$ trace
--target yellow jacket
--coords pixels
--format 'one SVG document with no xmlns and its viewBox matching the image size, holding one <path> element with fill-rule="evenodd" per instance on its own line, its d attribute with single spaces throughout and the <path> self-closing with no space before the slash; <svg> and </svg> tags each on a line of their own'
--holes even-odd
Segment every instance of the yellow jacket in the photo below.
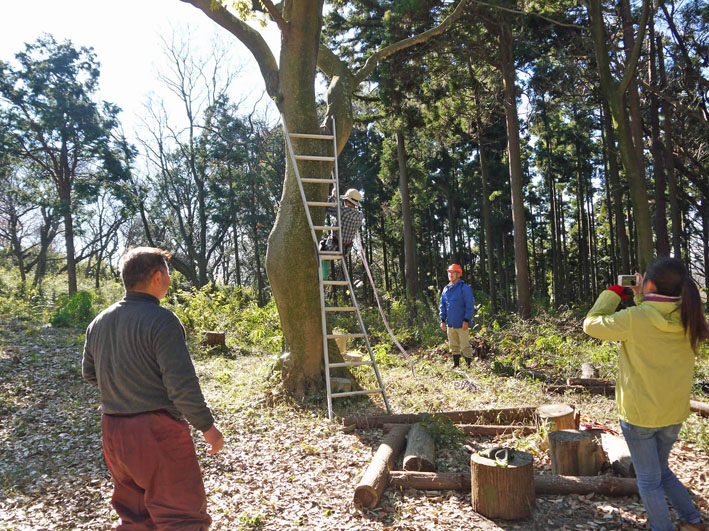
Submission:
<svg viewBox="0 0 709 531">
<path fill-rule="evenodd" d="M 682 423 L 688 416 L 695 357 L 689 339 L 681 324 L 679 302 L 642 301 L 642 296 L 636 297 L 637 306 L 615 312 L 621 297 L 610 290 L 603 291 L 584 321 L 583 331 L 593 337 L 604 340 L 620 341 L 619 373 L 616 386 L 616 397 L 620 418 L 631 424 L 643 427 L 662 427 Z"/>
</svg>

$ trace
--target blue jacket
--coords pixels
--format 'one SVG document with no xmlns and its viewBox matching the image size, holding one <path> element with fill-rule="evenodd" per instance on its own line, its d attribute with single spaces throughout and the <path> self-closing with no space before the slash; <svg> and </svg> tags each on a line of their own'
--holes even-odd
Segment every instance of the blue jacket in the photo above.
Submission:
<svg viewBox="0 0 709 531">
<path fill-rule="evenodd" d="M 472 289 L 463 280 L 459 280 L 454 284 L 448 284 L 444 289 L 441 296 L 440 307 L 440 318 L 441 322 L 446 322 L 449 327 L 454 328 L 462 328 L 464 320 L 470 322 L 472 318 L 474 307 L 474 299 Z"/>
</svg>

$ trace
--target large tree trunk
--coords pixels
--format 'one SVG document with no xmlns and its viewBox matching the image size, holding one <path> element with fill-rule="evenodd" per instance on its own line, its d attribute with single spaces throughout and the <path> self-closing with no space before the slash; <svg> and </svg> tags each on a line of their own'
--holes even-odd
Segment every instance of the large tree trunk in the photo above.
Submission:
<svg viewBox="0 0 709 531">
<path fill-rule="evenodd" d="M 516 103 L 515 68 L 513 50 L 514 45 L 511 28 L 508 23 L 502 23 L 500 27 L 500 39 L 501 65 L 505 95 L 504 101 L 507 129 L 509 165 L 514 236 L 514 248 L 518 305 L 519 315 L 524 318 L 530 317 L 531 311 L 527 241 L 522 178 L 521 153 L 519 133 L 519 124 Z"/>
<path fill-rule="evenodd" d="M 615 231 L 618 248 L 619 266 L 626 275 L 630 270 L 630 256 L 628 235 L 626 231 L 625 218 L 623 204 L 623 193 L 620 178 L 618 164 L 618 156 L 610 109 L 606 100 L 602 101 L 603 123 L 603 127 L 605 134 L 608 158 L 608 172 L 606 176 L 609 183 L 610 193 L 612 200 L 612 206 L 613 216 L 615 220 Z"/>
<path fill-rule="evenodd" d="M 399 127 L 396 132 L 397 142 L 397 154 L 399 170 L 399 186 L 401 198 L 405 267 L 405 274 L 406 294 L 407 300 L 413 303 L 416 299 L 417 293 L 415 255 L 413 227 L 410 200 L 406 150 L 404 135 L 402 130 Z M 411 304 L 410 308 L 415 308 L 415 305 Z"/>
<path fill-rule="evenodd" d="M 70 296 L 77 292 L 77 282 L 73 227 L 73 223 L 71 197 L 71 184 L 68 179 L 63 179 L 58 182 L 58 193 L 60 200 L 63 223 L 64 223 L 64 230 L 66 253 L 66 258 L 68 281 L 68 291 Z"/>
<path fill-rule="evenodd" d="M 267 273 L 277 306 L 289 354 L 283 362 L 282 373 L 284 389 L 297 399 L 301 399 L 312 391 L 321 391 L 324 385 L 321 367 L 323 363 L 322 325 L 315 244 L 312 239 L 290 156 L 286 156 L 286 172 L 280 208 L 268 240 L 266 260 Z M 289 132 L 318 133 L 319 127 L 315 101 L 314 82 L 321 23 L 322 1 L 311 0 L 287 4 L 292 9 L 283 15 L 297 31 L 289 31 L 282 34 L 280 61 L 279 90 L 282 99 L 280 107 Z M 330 168 L 320 162 L 308 162 L 300 165 L 301 177 L 327 178 Z M 323 142 L 293 139 L 295 153 L 316 155 L 324 151 Z M 309 200 L 325 200 L 327 196 L 326 186 L 305 184 Z M 314 224 L 323 224 L 324 210 L 315 207 L 312 211 Z"/>
<path fill-rule="evenodd" d="M 610 61 L 607 46 L 605 25 L 603 20 L 600 0 L 590 0 L 588 6 L 595 52 L 599 73 L 601 89 L 604 97 L 608 102 L 618 140 L 622 163 L 629 182 L 637 235 L 636 240 L 637 258 L 640 271 L 645 271 L 653 255 L 652 229 L 646 185 L 644 162 L 640 154 L 643 145 L 636 145 L 633 133 L 633 127 L 638 127 L 637 123 L 631 124 L 625 98 L 627 90 L 635 76 L 639 49 L 634 48 L 633 54 L 627 61 L 623 80 L 619 83 L 614 79 L 610 69 Z M 641 19 L 638 47 L 642 42 L 649 9 L 649 0 L 644 0 L 643 15 Z"/>
<path fill-rule="evenodd" d="M 667 225 L 665 161 L 665 148 L 661 140 L 659 120 L 659 98 L 652 92 L 650 98 L 651 151 L 653 163 L 655 186 L 655 222 L 656 248 L 658 256 L 669 256 L 670 249 Z M 650 18 L 649 35 L 650 49 L 649 72 L 649 82 L 655 89 L 660 90 L 656 63 L 657 49 L 655 40 L 654 15 Z"/>
<path fill-rule="evenodd" d="M 482 193 L 482 214 L 485 237 L 485 247 L 487 252 L 488 264 L 487 270 L 488 278 L 488 284 L 492 313 L 496 314 L 498 310 L 496 287 L 494 269 L 494 245 L 493 241 L 491 217 L 490 194 L 488 182 L 488 169 L 487 156 L 482 141 L 482 134 L 478 134 L 478 141 L 481 171 Z"/>
</svg>

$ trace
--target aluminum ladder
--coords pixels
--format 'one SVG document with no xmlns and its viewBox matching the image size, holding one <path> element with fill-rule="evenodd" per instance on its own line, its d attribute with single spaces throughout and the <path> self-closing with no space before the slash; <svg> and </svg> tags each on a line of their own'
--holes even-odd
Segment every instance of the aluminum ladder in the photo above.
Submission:
<svg viewBox="0 0 709 531">
<path fill-rule="evenodd" d="M 341 231 L 341 211 L 337 156 L 337 146 L 335 120 L 333 116 L 331 134 L 289 133 L 283 115 L 282 120 L 288 153 L 295 171 L 300 192 L 312 237 L 318 264 L 318 275 L 320 302 L 328 412 L 329 421 L 333 419 L 332 398 L 381 393 L 388 414 L 391 411 L 383 384 L 357 302 L 355 294 L 345 262 L 342 245 L 342 239 L 338 237 L 338 249 L 334 251 L 320 251 L 319 242 L 316 231 Z M 342 367 L 352 367 L 366 365 L 373 367 L 378 387 L 374 389 L 332 393 L 330 369 Z M 330 363 L 328 339 L 344 338 L 363 338 L 369 355 L 369 360 L 348 362 Z M 327 327 L 327 315 L 335 312 L 352 312 L 356 317 L 360 332 L 343 334 L 329 334 Z M 296 154 L 293 148 L 292 138 L 332 142 L 333 156 Z M 298 161 L 315 161 L 335 164 L 330 179 L 301 178 Z M 308 201 L 303 183 L 334 185 L 336 202 Z M 326 306 L 325 286 L 346 287 L 351 297 L 351 306 Z M 336 225 L 314 226 L 309 208 L 323 208 L 336 205 Z M 334 261 L 341 260 L 345 280 L 331 280 L 323 278 L 322 265 L 324 260 Z"/>
</svg>

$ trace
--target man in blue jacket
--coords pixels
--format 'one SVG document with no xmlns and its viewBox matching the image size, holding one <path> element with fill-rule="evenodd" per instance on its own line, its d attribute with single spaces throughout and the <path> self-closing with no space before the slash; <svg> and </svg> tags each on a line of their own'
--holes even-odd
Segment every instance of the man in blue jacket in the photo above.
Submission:
<svg viewBox="0 0 709 531">
<path fill-rule="evenodd" d="M 449 283 L 442 292 L 440 304 L 440 311 L 441 329 L 447 332 L 451 354 L 453 358 L 454 368 L 458 367 L 461 353 L 470 367 L 472 358 L 472 348 L 469 338 L 469 326 L 472 318 L 474 307 L 474 301 L 472 289 L 461 279 L 462 271 L 461 265 L 453 264 L 447 268 Z"/>
</svg>

